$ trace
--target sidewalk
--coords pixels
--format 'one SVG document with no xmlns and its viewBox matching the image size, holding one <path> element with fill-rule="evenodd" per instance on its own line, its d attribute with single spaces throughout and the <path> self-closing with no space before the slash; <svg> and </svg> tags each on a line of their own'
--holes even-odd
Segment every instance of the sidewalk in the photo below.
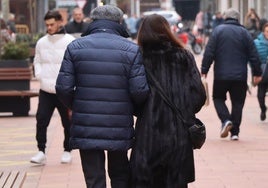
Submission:
<svg viewBox="0 0 268 188">
<path fill-rule="evenodd" d="M 252 96 L 248 94 L 244 109 L 240 137 L 240 141 L 230 141 L 229 137 L 224 139 L 220 139 L 220 122 L 217 116 L 210 96 L 210 105 L 203 108 L 197 116 L 206 124 L 207 130 L 207 141 L 201 150 L 195 150 L 196 182 L 189 184 L 189 188 L 263 188 L 268 187 L 267 177 L 268 169 L 268 120 L 261 122 L 259 117 L 260 113 L 257 101 L 256 94 L 257 89 L 253 87 Z M 60 160 L 63 149 L 63 129 L 61 126 L 59 115 L 55 112 L 49 126 L 48 132 L 47 155 L 47 161 L 45 166 L 36 165 L 29 162 L 30 158 L 37 152 L 35 137 L 35 116 L 38 99 L 36 97 L 31 99 L 31 105 L 30 116 L 26 117 L 20 117 L 4 116 L 0 116 L 0 170 L 8 170 L 17 169 L 27 171 L 27 176 L 23 188 L 86 188 L 82 171 L 79 154 L 77 150 L 72 151 L 73 159 L 72 164 L 61 164 Z M 208 76 L 209 87 L 211 96 L 213 73 L 211 69 Z M 38 81 L 32 81 L 32 88 L 38 88 Z M 201 56 L 197 56 L 196 58 L 199 67 Z"/>
<path fill-rule="evenodd" d="M 243 112 L 242 121 L 240 128 L 239 141 L 231 141 L 229 137 L 224 139 L 220 138 L 220 131 L 221 125 L 215 110 L 211 95 L 212 93 L 213 67 L 212 65 L 207 79 L 209 83 L 210 99 L 210 104 L 202 109 L 197 116 L 205 123 L 207 130 L 207 140 L 204 146 L 201 150 L 195 150 L 196 181 L 188 186 L 191 188 L 253 188 L 264 188 L 268 186 L 267 178 L 268 168 L 268 162 L 267 158 L 268 154 L 268 121 L 260 122 L 260 111 L 257 99 L 257 88 L 252 88 L 252 94 L 247 96 Z M 197 56 L 196 59 L 200 69 L 201 60 L 202 56 Z M 230 108 L 230 100 L 228 99 L 228 105 Z"/>
<path fill-rule="evenodd" d="M 52 118 L 48 129 L 47 148 L 47 158 L 46 165 L 37 165 L 29 162 L 31 157 L 38 151 L 36 146 L 35 133 L 36 128 L 35 127 L 36 122 L 35 117 L 36 109 L 37 111 L 38 98 L 36 97 L 31 98 L 31 108 L 28 117 L 13 117 L 8 114 L 3 114 L 7 116 L 0 116 L 0 170 L 24 170 L 27 172 L 27 176 L 22 188 L 81 188 L 85 187 L 83 175 L 81 167 L 79 154 L 77 150 L 72 151 L 73 160 L 71 164 L 61 164 L 60 161 L 63 150 L 63 129 L 56 109 Z M 39 88 L 39 83 L 36 81 L 32 81 L 31 88 Z"/>
</svg>

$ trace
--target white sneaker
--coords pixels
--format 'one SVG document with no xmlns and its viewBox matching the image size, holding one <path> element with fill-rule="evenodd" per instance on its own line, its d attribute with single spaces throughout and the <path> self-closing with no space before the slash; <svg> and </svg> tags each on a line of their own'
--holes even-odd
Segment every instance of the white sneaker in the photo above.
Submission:
<svg viewBox="0 0 268 188">
<path fill-rule="evenodd" d="M 232 135 L 231 138 L 231 140 L 235 141 L 239 140 L 239 139 L 238 135 Z"/>
<path fill-rule="evenodd" d="M 67 151 L 64 151 L 61 158 L 61 163 L 70 163 L 72 159 L 71 153 Z"/>
<path fill-rule="evenodd" d="M 38 153 L 31 158 L 30 162 L 33 163 L 40 164 L 44 164 L 46 160 L 46 156 L 45 156 L 44 152 L 40 151 Z"/>
</svg>

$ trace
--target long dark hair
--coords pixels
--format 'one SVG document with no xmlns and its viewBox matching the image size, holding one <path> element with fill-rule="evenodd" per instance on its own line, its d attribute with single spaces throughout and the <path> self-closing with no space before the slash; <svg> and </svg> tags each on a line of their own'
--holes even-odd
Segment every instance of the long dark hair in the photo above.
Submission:
<svg viewBox="0 0 268 188">
<path fill-rule="evenodd" d="M 144 18 L 139 29 L 137 41 L 139 46 L 142 48 L 146 46 L 150 46 L 156 44 L 160 44 L 164 42 L 171 42 L 173 46 L 177 46 L 180 48 L 184 48 L 184 46 L 182 42 L 177 38 L 175 36 L 172 32 L 169 24 L 165 18 L 163 16 L 155 14 L 151 14 L 153 15 L 145 16 Z"/>
</svg>

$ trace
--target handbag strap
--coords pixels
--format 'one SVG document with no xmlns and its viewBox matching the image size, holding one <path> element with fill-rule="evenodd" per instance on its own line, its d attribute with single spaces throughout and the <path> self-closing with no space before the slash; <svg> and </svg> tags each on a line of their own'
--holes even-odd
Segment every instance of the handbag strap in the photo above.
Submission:
<svg viewBox="0 0 268 188">
<path fill-rule="evenodd" d="M 177 117 L 183 121 L 183 125 L 186 130 L 187 130 L 187 128 L 185 124 L 186 122 L 183 117 L 182 114 L 182 112 L 173 104 L 167 95 L 164 91 L 164 90 L 154 76 L 150 71 L 146 71 L 148 77 L 151 82 L 156 88 L 156 90 L 161 97 L 166 103 L 173 111 L 174 112 L 176 113 Z"/>
</svg>

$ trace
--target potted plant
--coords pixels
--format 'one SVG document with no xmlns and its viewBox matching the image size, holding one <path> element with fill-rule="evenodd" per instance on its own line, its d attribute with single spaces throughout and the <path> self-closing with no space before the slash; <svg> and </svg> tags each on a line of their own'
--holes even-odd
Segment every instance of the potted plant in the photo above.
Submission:
<svg viewBox="0 0 268 188">
<path fill-rule="evenodd" d="M 24 42 L 22 43 L 9 42 L 4 45 L 2 51 L 0 63 L 0 67 L 28 67 L 29 65 L 29 63 L 30 49 L 28 44 Z"/>
<path fill-rule="evenodd" d="M 25 34 L 18 33 L 17 35 L 16 33 L 16 40 L 17 42 L 29 44 L 29 49 L 30 53 L 29 57 L 30 59 L 30 63 L 34 62 L 33 61 L 33 60 L 35 53 L 35 47 L 38 40 L 43 36 L 45 35 L 43 33 L 39 33 Z"/>
</svg>

